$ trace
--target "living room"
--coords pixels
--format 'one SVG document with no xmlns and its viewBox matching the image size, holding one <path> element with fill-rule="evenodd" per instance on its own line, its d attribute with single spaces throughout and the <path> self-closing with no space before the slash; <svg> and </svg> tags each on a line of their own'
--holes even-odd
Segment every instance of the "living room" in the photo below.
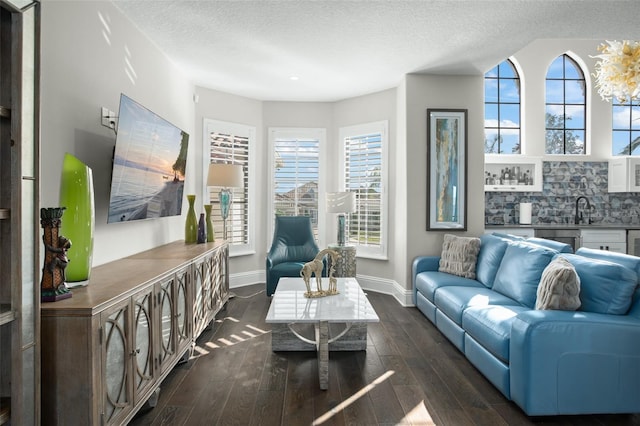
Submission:
<svg viewBox="0 0 640 426">
<path fill-rule="evenodd" d="M 359 269 L 371 282 L 369 287 L 393 294 L 403 305 L 410 302 L 410 260 L 421 254 L 436 254 L 441 244 L 442 233 L 426 232 L 426 161 L 427 155 L 426 108 L 459 108 L 468 110 L 468 235 L 479 235 L 484 231 L 485 217 L 472 212 L 482 211 L 484 203 L 483 179 L 484 163 L 475 159 L 483 158 L 483 75 L 408 74 L 394 87 L 374 93 L 333 102 L 302 102 L 262 101 L 193 85 L 179 70 L 110 3 L 53 2 L 43 4 L 42 43 L 42 112 L 42 200 L 42 206 L 56 206 L 59 192 L 57 184 L 65 151 L 74 154 L 93 169 L 96 209 L 94 261 L 96 265 L 182 238 L 181 219 L 118 224 L 107 224 L 105 219 L 109 190 L 114 132 L 99 125 L 99 112 L 102 105 L 116 111 L 120 94 L 125 93 L 191 134 L 185 193 L 197 194 L 196 211 L 202 211 L 203 182 L 206 177 L 201 167 L 203 119 L 213 119 L 256 127 L 256 157 L 265 160 L 256 162 L 257 182 L 268 182 L 267 130 L 273 127 L 326 128 L 329 151 L 334 151 L 338 132 L 342 126 L 389 120 L 388 236 L 386 259 L 359 259 Z M 514 55 L 524 71 L 526 101 L 522 119 L 528 155 L 542 155 L 545 128 L 530 123 L 543 122 L 543 91 L 534 89 L 544 84 L 545 64 L 564 52 L 573 52 L 592 73 L 598 40 L 554 40 L 537 40 Z M 262 281 L 263 261 L 271 239 L 269 215 L 256 215 L 255 231 L 252 254 L 231 258 L 231 286 Z M 595 142 L 610 140 L 610 105 L 600 99 L 592 86 L 589 110 L 591 150 L 583 160 L 603 161 L 610 157 L 610 144 Z M 319 211 L 320 245 L 325 246 L 335 239 L 335 219 Z M 337 191 L 337 164 L 328 161 L 326 187 Z M 268 187 L 257 187 L 255 193 L 259 211 L 266 210 Z"/>
<path fill-rule="evenodd" d="M 96 219 L 93 265 L 97 266 L 184 238 L 184 217 L 116 224 L 106 224 L 115 136 L 113 129 L 100 125 L 100 111 L 103 106 L 116 112 L 121 92 L 132 97 L 190 134 L 185 194 L 196 194 L 196 212 L 203 211 L 206 175 L 202 162 L 205 118 L 250 126 L 256 128 L 255 179 L 251 251 L 232 256 L 229 261 L 230 283 L 233 289 L 265 282 L 264 260 L 272 237 L 272 215 L 268 213 L 269 173 L 268 133 L 271 128 L 320 128 L 326 131 L 329 152 L 337 151 L 340 129 L 347 126 L 386 120 L 388 124 L 388 173 L 386 233 L 386 253 L 383 258 L 358 257 L 358 278 L 364 289 L 391 295 L 404 307 L 412 304 L 411 260 L 420 255 L 440 254 L 444 232 L 431 232 L 426 230 L 427 182 L 427 108 L 468 110 L 467 139 L 468 175 L 466 231 L 460 235 L 479 236 L 485 232 L 484 151 L 484 70 L 472 74 L 407 73 L 394 85 L 356 96 L 333 100 L 311 101 L 263 100 L 197 85 L 111 2 L 44 1 L 42 5 L 41 44 L 40 206 L 58 206 L 60 174 L 65 153 L 73 153 L 93 170 Z M 592 81 L 598 45 L 603 42 L 595 33 L 593 39 L 565 39 L 559 35 L 536 41 L 510 54 L 520 67 L 526 99 L 522 113 L 523 133 L 528 155 L 542 156 L 544 149 L 544 78 L 546 67 L 557 56 L 568 52 L 584 66 L 585 76 Z M 590 84 L 588 99 L 589 152 L 576 161 L 605 161 L 611 157 L 611 105 L 599 98 L 595 86 Z M 319 247 L 325 247 L 336 239 L 335 217 L 318 211 Z M 327 161 L 324 184 L 327 191 L 338 191 L 339 163 Z M 545 161 L 564 161 L 560 156 L 545 156 Z M 494 65 L 508 58 L 496 56 Z"/>
</svg>

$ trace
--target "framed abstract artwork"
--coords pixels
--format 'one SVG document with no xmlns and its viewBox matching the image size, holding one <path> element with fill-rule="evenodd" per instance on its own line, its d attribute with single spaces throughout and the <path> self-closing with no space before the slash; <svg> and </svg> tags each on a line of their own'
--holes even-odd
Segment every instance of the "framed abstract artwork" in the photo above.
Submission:
<svg viewBox="0 0 640 426">
<path fill-rule="evenodd" d="M 466 231 L 467 195 L 467 109 L 427 109 L 427 230 L 455 230 Z"/>
</svg>

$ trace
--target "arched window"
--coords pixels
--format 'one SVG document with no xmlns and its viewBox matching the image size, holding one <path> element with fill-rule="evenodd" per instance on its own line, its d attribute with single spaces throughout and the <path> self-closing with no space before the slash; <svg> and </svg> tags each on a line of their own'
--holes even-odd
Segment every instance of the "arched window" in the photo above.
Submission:
<svg viewBox="0 0 640 426">
<path fill-rule="evenodd" d="M 511 61 L 507 59 L 486 73 L 484 81 L 485 93 L 485 153 L 521 154 L 520 78 L 517 71 Z"/>
<path fill-rule="evenodd" d="M 614 97 L 612 100 L 612 153 L 614 156 L 621 155 L 640 155 L 640 101 L 631 101 L 619 102 Z"/>
<path fill-rule="evenodd" d="M 585 82 L 584 74 L 576 62 L 565 53 L 555 59 L 548 68 L 546 79 L 546 101 L 545 126 L 546 134 L 545 153 L 550 154 L 586 154 L 585 138 L 586 130 L 586 105 Z"/>
</svg>

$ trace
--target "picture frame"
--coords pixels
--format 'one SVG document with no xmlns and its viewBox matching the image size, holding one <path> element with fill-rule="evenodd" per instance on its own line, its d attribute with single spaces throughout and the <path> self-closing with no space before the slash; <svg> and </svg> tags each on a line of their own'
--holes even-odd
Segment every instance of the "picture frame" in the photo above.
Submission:
<svg viewBox="0 0 640 426">
<path fill-rule="evenodd" d="M 427 230 L 466 231 L 467 199 L 467 109 L 427 109 Z"/>
</svg>

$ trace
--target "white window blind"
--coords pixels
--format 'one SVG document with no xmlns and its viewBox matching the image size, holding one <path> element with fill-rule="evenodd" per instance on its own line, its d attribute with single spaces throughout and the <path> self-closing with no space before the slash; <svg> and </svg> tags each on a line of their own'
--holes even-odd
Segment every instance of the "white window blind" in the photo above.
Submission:
<svg viewBox="0 0 640 426">
<path fill-rule="evenodd" d="M 205 198 L 204 204 L 208 203 L 212 205 L 212 219 L 216 240 L 223 239 L 223 222 L 220 209 L 219 193 L 222 188 L 206 186 L 208 164 L 213 163 L 221 163 L 241 165 L 243 170 L 243 188 L 230 188 L 233 196 L 227 221 L 227 240 L 229 241 L 231 254 L 237 253 L 244 249 L 251 249 L 251 202 L 252 198 L 250 182 L 252 178 L 250 164 L 252 147 L 255 131 L 252 127 L 210 120 L 205 121 L 206 160 L 204 164 Z"/>
<path fill-rule="evenodd" d="M 314 234 L 317 240 L 322 240 L 317 233 L 321 223 L 322 212 L 319 212 L 319 195 L 323 190 L 321 166 L 322 148 L 326 132 L 324 129 L 295 128 L 270 128 L 269 133 L 270 153 L 272 170 L 270 176 L 272 220 L 279 215 L 290 216 L 297 215 L 310 217 Z"/>
<path fill-rule="evenodd" d="M 386 256 L 386 165 L 387 121 L 340 129 L 344 150 L 344 161 L 343 190 L 356 193 L 356 212 L 349 214 L 346 226 L 347 242 L 358 247 L 358 255 L 375 257 Z"/>
</svg>

